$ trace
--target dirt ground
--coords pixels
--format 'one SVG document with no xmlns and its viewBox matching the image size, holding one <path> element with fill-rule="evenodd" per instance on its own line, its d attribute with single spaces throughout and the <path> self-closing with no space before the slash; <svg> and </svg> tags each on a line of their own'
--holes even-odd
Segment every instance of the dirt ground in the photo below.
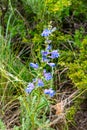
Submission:
<svg viewBox="0 0 87 130">
<path fill-rule="evenodd" d="M 81 110 L 77 111 L 77 113 L 75 115 L 74 120 L 76 125 L 75 126 L 71 125 L 70 124 L 69 130 L 87 130 L 87 99 L 81 104 L 80 109 Z"/>
</svg>

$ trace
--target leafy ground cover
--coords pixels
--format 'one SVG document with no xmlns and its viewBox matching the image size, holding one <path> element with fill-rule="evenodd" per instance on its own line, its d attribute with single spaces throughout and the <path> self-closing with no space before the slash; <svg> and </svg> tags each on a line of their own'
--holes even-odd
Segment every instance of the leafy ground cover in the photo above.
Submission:
<svg viewBox="0 0 87 130">
<path fill-rule="evenodd" d="M 0 3 L 0 129 L 3 130 L 87 130 L 87 109 L 86 111 L 87 105 L 87 67 L 87 8 L 87 4 L 85 0 L 47 0 L 14 0 L 16 1 L 8 0 L 1 0 Z"/>
</svg>

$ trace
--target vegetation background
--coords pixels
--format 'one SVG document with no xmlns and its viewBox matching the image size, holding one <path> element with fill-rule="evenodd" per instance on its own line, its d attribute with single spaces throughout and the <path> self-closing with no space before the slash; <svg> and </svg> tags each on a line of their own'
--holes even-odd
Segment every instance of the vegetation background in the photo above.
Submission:
<svg viewBox="0 0 87 130">
<path fill-rule="evenodd" d="M 87 130 L 87 1 L 85 0 L 32 0 L 1 0 L 0 3 L 0 129 L 3 130 L 56 130 Z M 45 82 L 47 87 L 51 85 L 56 92 L 55 96 L 51 98 L 47 95 L 43 94 L 41 88 L 37 89 L 30 94 L 26 94 L 25 90 L 29 82 L 35 77 L 37 72 L 36 72 L 28 65 L 32 62 L 41 65 L 41 56 L 40 52 L 45 49 L 45 39 L 41 35 L 44 29 L 48 28 L 49 26 L 56 27 L 56 31 L 50 36 L 50 40 L 52 40 L 52 46 L 53 50 L 58 50 L 59 54 L 60 54 L 59 58 L 55 60 L 56 66 L 54 70 L 53 83 Z M 46 66 L 47 71 L 51 71 L 49 67 Z M 42 64 L 42 70 L 44 67 Z"/>
</svg>

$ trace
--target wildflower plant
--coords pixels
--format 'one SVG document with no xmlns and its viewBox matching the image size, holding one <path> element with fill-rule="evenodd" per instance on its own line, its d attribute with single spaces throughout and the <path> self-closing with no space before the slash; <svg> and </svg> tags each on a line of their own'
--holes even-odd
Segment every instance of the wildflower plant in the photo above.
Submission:
<svg viewBox="0 0 87 130">
<path fill-rule="evenodd" d="M 25 92 L 29 94 L 34 90 L 35 90 L 40 87 L 41 87 L 43 92 L 51 97 L 53 97 L 55 94 L 55 92 L 53 88 L 53 79 L 54 69 L 56 66 L 56 65 L 53 61 L 54 59 L 59 57 L 59 53 L 58 50 L 52 50 L 52 47 L 51 42 L 53 42 L 49 39 L 51 34 L 56 30 L 56 27 L 52 28 L 52 27 L 50 24 L 49 27 L 43 30 L 43 33 L 42 31 L 41 36 L 45 38 L 45 49 L 43 50 L 41 50 L 41 58 L 40 65 L 37 63 L 33 63 L 31 62 L 29 66 L 35 71 L 32 72 L 35 72 L 34 76 L 34 80 L 33 78 L 32 82 L 28 83 L 27 87 L 25 91 L 27 91 Z M 49 66 L 51 71 L 49 73 L 47 70 L 46 66 Z"/>
<path fill-rule="evenodd" d="M 56 64 L 54 62 L 55 57 L 57 59 L 59 56 L 58 50 L 52 50 L 52 47 L 50 37 L 52 34 L 56 29 L 55 27 L 53 28 L 50 26 L 42 32 L 41 35 L 45 40 L 44 44 L 45 46 L 46 47 L 42 50 L 40 50 L 40 54 L 39 61 L 40 61 L 39 63 L 35 63 L 31 62 L 29 65 L 31 72 L 33 76 L 33 77 L 29 83 L 28 83 L 26 88 L 25 89 L 26 95 L 24 100 L 20 95 L 20 101 L 22 105 L 21 104 L 22 116 L 22 123 L 26 124 L 24 130 L 30 129 L 30 130 L 39 128 L 42 129 L 50 129 L 48 123 L 49 125 L 49 117 L 48 120 L 46 116 L 49 110 L 50 103 L 50 99 L 49 101 L 48 98 L 52 98 L 56 93 L 54 89 L 53 83 L 54 71 Z M 25 118 L 24 116 L 25 114 Z"/>
</svg>

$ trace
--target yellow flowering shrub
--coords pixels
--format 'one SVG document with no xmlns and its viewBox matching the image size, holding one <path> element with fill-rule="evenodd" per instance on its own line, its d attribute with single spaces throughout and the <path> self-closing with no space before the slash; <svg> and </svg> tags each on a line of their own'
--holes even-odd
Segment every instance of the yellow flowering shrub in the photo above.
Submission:
<svg viewBox="0 0 87 130">
<path fill-rule="evenodd" d="M 66 7 L 66 8 L 70 6 L 71 4 L 71 0 L 55 0 L 57 1 L 51 0 L 46 0 L 46 4 L 48 8 L 48 11 L 51 12 L 58 13 L 56 12 L 61 11 Z"/>
</svg>

